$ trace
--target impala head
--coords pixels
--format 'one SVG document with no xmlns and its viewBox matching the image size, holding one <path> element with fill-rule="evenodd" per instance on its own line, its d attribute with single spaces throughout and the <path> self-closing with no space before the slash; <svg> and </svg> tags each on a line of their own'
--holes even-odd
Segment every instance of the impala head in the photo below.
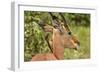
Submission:
<svg viewBox="0 0 100 73">
<path fill-rule="evenodd" d="M 63 21 L 58 20 L 60 19 L 54 18 L 53 19 L 53 15 L 51 12 L 50 15 L 51 15 L 53 20 L 51 21 L 53 21 L 52 25 L 55 26 L 54 29 L 53 34 L 55 38 L 56 39 L 52 39 L 56 42 L 56 41 L 61 43 L 58 45 L 61 45 L 66 48 L 72 48 L 77 50 L 79 47 L 80 43 L 78 39 L 72 32 L 70 29 L 68 24 L 63 14 L 61 13 L 59 13 L 61 17 L 63 20 Z M 56 20 L 57 23 L 55 23 Z"/>
<path fill-rule="evenodd" d="M 61 27 L 61 31 L 59 29 L 54 29 L 53 33 L 54 32 L 53 36 L 54 35 L 55 39 L 53 39 L 55 42 L 60 42 L 60 44 L 59 45 L 63 46 L 64 48 L 71 48 L 71 49 L 74 49 L 77 50 L 79 47 L 80 46 L 80 43 L 78 39 L 74 34 L 72 34 L 72 32 L 70 30 L 65 29 L 64 25 L 63 27 Z M 62 32 L 61 32 L 62 31 Z"/>
</svg>

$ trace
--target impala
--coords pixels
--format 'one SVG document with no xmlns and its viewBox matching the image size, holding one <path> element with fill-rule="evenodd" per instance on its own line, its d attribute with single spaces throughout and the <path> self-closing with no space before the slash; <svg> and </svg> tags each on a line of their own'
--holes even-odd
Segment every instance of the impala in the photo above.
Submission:
<svg viewBox="0 0 100 73">
<path fill-rule="evenodd" d="M 52 52 L 51 53 L 43 54 L 38 54 L 32 57 L 32 61 L 41 61 L 44 60 L 42 61 L 47 60 L 63 60 L 64 58 L 64 48 L 68 48 L 77 50 L 80 44 L 80 43 L 76 36 L 72 34 L 71 30 L 70 29 L 65 20 L 65 19 L 61 13 L 60 14 L 64 21 L 64 23 L 63 23 L 59 21 L 57 21 L 59 20 L 50 13 L 50 15 L 51 15 L 53 20 L 52 21 L 53 26 L 51 26 L 47 25 L 43 27 L 45 32 L 53 32 L 52 37 L 52 41 L 49 41 L 49 42 L 51 49 Z"/>
</svg>

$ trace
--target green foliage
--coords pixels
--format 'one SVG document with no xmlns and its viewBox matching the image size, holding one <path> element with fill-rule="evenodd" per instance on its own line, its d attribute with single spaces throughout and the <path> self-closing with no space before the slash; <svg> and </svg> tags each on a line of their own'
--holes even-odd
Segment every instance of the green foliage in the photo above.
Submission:
<svg viewBox="0 0 100 73">
<path fill-rule="evenodd" d="M 25 51 L 24 56 L 24 60 L 27 61 L 31 60 L 33 54 L 34 55 L 40 53 L 45 53 L 50 52 L 50 50 L 44 36 L 45 34 L 41 27 L 40 27 L 38 23 L 40 19 L 38 16 L 40 16 L 40 13 L 35 12 L 37 13 L 33 12 L 25 12 L 25 19 L 24 23 L 25 21 L 24 28 L 24 53 Z M 34 17 L 34 14 L 37 16 Z M 33 17 L 35 18 L 33 19 L 32 20 Z"/>
<path fill-rule="evenodd" d="M 86 26 L 90 26 L 90 14 L 86 14 L 74 13 L 66 13 L 65 15 L 67 20 L 69 21 L 67 22 L 71 24 L 69 25 L 75 25 Z"/>
<path fill-rule="evenodd" d="M 49 48 L 46 40 L 45 39 L 45 33 L 42 29 L 39 24 L 41 23 L 45 23 L 41 25 L 52 25 L 51 22 L 51 16 L 47 13 L 49 12 L 44 12 L 28 11 L 24 11 L 24 61 L 30 61 L 32 57 L 32 55 L 34 55 L 40 53 L 46 53 L 50 52 L 50 48 Z M 65 49 L 64 56 L 65 59 L 78 59 L 89 58 L 90 56 L 90 14 L 73 13 L 72 13 L 64 13 L 64 16 L 66 19 L 71 28 L 71 29 L 73 32 L 73 33 L 77 35 L 80 41 L 81 45 L 80 44 L 80 49 L 77 51 L 76 51 L 72 49 Z M 61 20 L 62 20 L 58 13 L 54 12 L 53 14 L 59 18 Z"/>
</svg>

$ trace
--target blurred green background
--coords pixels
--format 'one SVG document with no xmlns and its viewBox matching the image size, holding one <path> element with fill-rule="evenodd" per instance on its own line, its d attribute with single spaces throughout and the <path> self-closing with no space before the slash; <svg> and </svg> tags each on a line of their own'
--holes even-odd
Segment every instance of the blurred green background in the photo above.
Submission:
<svg viewBox="0 0 100 73">
<path fill-rule="evenodd" d="M 50 48 L 49 48 L 44 36 L 45 34 L 45 33 L 39 25 L 39 24 L 43 23 L 47 25 L 52 25 L 51 22 L 51 16 L 47 13 L 49 12 L 44 12 L 28 11 L 24 11 L 24 61 L 30 61 L 32 57 L 32 55 L 35 55 L 41 53 L 48 53 L 50 52 Z M 77 51 L 76 51 L 73 49 L 71 49 L 65 48 L 64 57 L 64 59 L 85 59 L 90 58 L 90 14 L 74 13 L 63 13 L 66 20 L 67 20 L 68 24 L 70 27 L 73 33 L 79 38 L 80 42 L 81 46 L 80 44 L 80 49 Z M 59 14 L 57 13 L 59 12 L 53 12 L 53 15 L 57 16 L 58 18 L 62 20 Z"/>
</svg>

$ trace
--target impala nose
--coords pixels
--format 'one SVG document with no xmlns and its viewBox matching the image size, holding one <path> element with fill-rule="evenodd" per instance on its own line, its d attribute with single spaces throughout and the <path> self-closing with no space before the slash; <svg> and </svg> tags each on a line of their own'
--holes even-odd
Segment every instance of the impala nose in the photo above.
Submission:
<svg viewBox="0 0 100 73">
<path fill-rule="evenodd" d="M 78 50 L 80 47 L 80 42 L 77 42 L 75 45 L 77 46 L 73 49 Z"/>
</svg>

